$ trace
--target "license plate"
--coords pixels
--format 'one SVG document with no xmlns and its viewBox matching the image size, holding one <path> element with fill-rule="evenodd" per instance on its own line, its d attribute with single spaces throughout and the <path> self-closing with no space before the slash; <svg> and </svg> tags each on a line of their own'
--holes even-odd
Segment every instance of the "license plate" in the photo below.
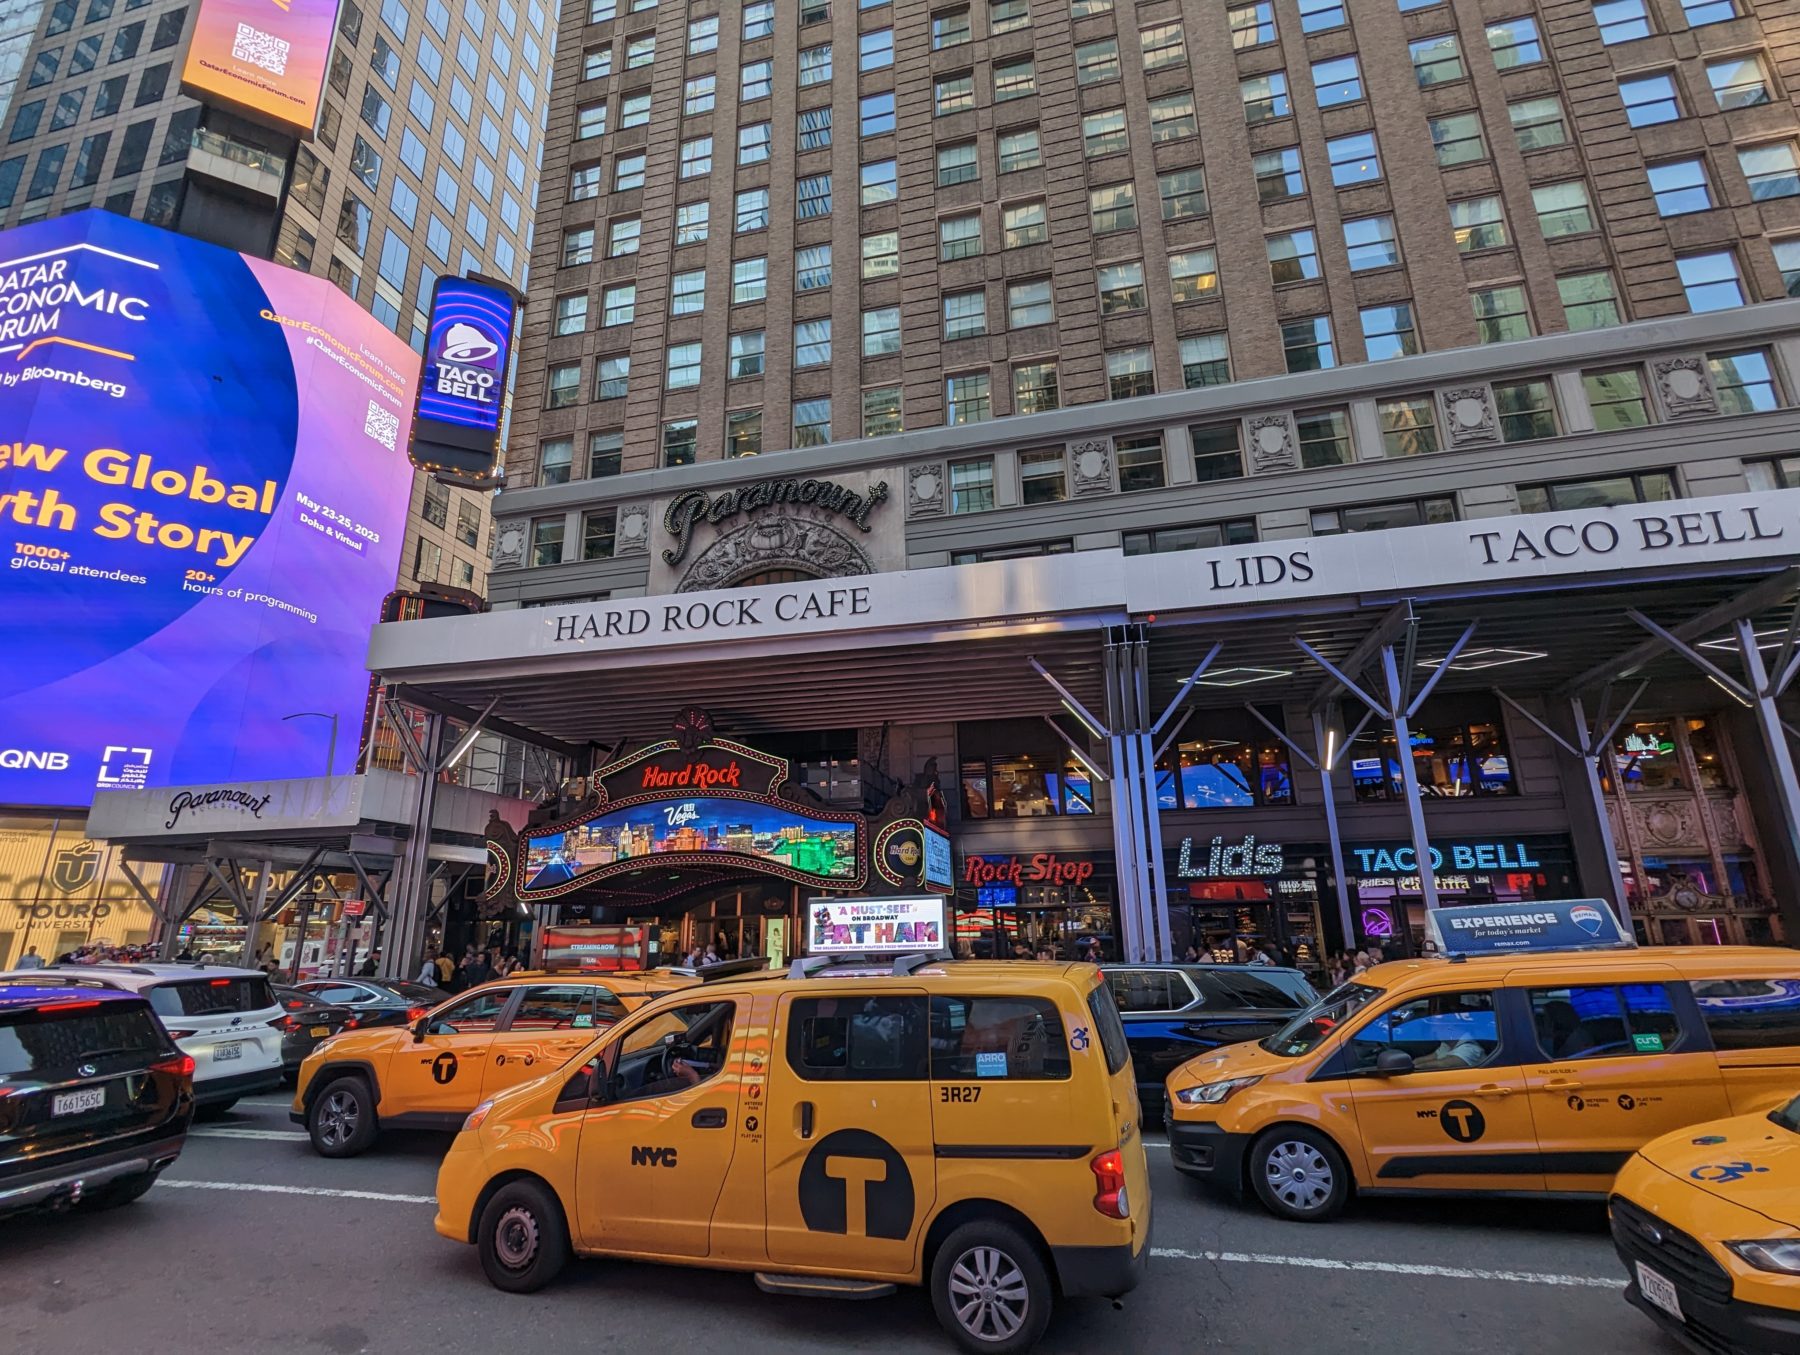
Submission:
<svg viewBox="0 0 1800 1355">
<path fill-rule="evenodd" d="M 330 1030 L 329 1026 L 314 1026 L 310 1027 L 309 1034 L 312 1038 L 324 1038 L 330 1034 Z"/>
<path fill-rule="evenodd" d="M 242 1043 L 238 1042 L 218 1045 L 213 1049 L 213 1062 L 221 1062 L 239 1059 L 242 1055 Z"/>
<path fill-rule="evenodd" d="M 1641 1293 L 1647 1301 L 1678 1320 L 1685 1321 L 1680 1305 L 1677 1287 L 1670 1281 L 1641 1261 L 1636 1264 L 1636 1273 Z"/>
<path fill-rule="evenodd" d="M 102 1086 L 59 1094 L 54 1097 L 52 1103 L 52 1116 L 61 1116 L 79 1113 L 102 1108 L 105 1100 L 105 1090 Z"/>
</svg>

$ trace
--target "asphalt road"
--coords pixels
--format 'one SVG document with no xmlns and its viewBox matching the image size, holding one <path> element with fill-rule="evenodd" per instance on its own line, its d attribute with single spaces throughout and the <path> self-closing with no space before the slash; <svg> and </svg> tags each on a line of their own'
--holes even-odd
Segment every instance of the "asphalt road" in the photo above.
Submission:
<svg viewBox="0 0 1800 1355">
<path fill-rule="evenodd" d="M 556 1286 L 531 1297 L 506 1296 L 486 1284 L 474 1252 L 435 1235 L 430 1202 L 442 1137 L 389 1134 L 372 1154 L 339 1163 L 316 1158 L 276 1098 L 256 1098 L 218 1124 L 198 1126 L 181 1159 L 143 1201 L 112 1212 L 0 1222 L 0 1346 L 13 1355 L 60 1355 L 118 1350 L 144 1355 L 278 1351 L 285 1355 L 431 1355 L 708 1349 L 731 1352 L 952 1351 L 919 1291 L 865 1303 L 768 1298 L 746 1276 L 608 1262 L 578 1262 Z M 1538 1204 L 1369 1202 L 1329 1226 L 1290 1225 L 1202 1193 L 1174 1173 L 1152 1139 L 1157 1249 L 1146 1283 L 1117 1310 L 1102 1301 L 1061 1306 L 1042 1349 L 1047 1354 L 1230 1352 L 1234 1355 L 1379 1350 L 1384 1355 L 1510 1355 L 1521 1350 L 1606 1355 L 1676 1355 L 1676 1349 L 1621 1299 L 1621 1275 L 1599 1207 Z"/>
</svg>

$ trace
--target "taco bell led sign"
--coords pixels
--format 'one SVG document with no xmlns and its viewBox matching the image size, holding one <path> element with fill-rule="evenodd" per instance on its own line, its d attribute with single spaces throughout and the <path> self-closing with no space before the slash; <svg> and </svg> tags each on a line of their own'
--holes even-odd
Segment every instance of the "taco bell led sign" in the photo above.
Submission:
<svg viewBox="0 0 1800 1355">
<path fill-rule="evenodd" d="M 433 287 L 425 363 L 409 455 L 420 469 L 478 476 L 491 472 L 498 457 L 501 424 L 517 311 L 517 295 L 501 284 L 478 278 L 440 277 Z"/>
<path fill-rule="evenodd" d="M 1457 871 L 1492 870 L 1538 870 L 1541 865 L 1524 843 L 1471 842 L 1450 844 L 1447 850 L 1436 845 L 1429 847 L 1433 871 L 1442 869 L 1447 862 Z M 1350 848 L 1348 853 L 1355 858 L 1362 874 L 1383 874 L 1417 871 L 1417 858 L 1414 849 L 1409 846 Z"/>
</svg>

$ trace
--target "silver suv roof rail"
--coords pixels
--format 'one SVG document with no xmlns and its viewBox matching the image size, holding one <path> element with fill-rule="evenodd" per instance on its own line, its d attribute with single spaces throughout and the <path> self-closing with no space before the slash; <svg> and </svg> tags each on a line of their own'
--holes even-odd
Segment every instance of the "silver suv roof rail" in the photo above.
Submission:
<svg viewBox="0 0 1800 1355">
<path fill-rule="evenodd" d="M 797 957 L 792 961 L 787 974 L 788 979 L 806 979 L 817 976 L 828 976 L 828 971 L 838 966 L 865 966 L 877 963 L 867 957 L 851 955 Z M 947 951 L 903 954 L 893 960 L 889 973 L 891 977 L 906 977 L 928 965 L 952 961 L 955 957 Z"/>
</svg>

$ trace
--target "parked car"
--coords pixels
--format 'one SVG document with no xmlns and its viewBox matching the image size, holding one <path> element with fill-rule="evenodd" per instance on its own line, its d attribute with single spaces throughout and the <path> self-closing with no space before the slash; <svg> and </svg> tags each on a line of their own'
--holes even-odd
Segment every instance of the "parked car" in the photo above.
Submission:
<svg viewBox="0 0 1800 1355">
<path fill-rule="evenodd" d="M 281 1024 L 282 1037 L 281 1052 L 284 1080 L 291 1084 L 305 1058 L 320 1041 L 346 1028 L 347 1023 L 355 1019 L 349 1008 L 329 1004 L 316 995 L 296 988 L 277 984 L 272 989 L 285 1014 Z"/>
<path fill-rule="evenodd" d="M 409 1024 L 452 995 L 444 990 L 403 981 L 366 978 L 306 979 L 292 987 L 328 1004 L 347 1009 L 351 1017 L 344 1028 L 353 1029 Z"/>
<path fill-rule="evenodd" d="M 36 1208 L 101 1207 L 124 1204 L 143 1195 L 181 1151 L 193 1112 L 192 1081 L 196 1060 L 175 1046 L 143 996 L 102 988 L 72 992 L 70 985 L 53 983 L 0 985 L 0 1216 Z"/>
<path fill-rule="evenodd" d="M 0 985 L 56 986 L 137 993 L 145 998 L 179 1049 L 194 1058 L 193 1086 L 196 1115 L 206 1118 L 223 1114 L 242 1096 L 281 1087 L 281 1026 L 286 1014 L 275 998 L 266 975 L 257 970 L 171 963 L 64 965 L 0 974 Z"/>
<path fill-rule="evenodd" d="M 1123 1018 L 1145 1123 L 1159 1126 L 1163 1117 L 1166 1079 L 1177 1067 L 1194 1057 L 1226 1045 L 1271 1035 L 1318 998 L 1315 990 L 1298 969 L 1233 965 L 1133 963 L 1103 965 L 1103 972 Z"/>
</svg>

